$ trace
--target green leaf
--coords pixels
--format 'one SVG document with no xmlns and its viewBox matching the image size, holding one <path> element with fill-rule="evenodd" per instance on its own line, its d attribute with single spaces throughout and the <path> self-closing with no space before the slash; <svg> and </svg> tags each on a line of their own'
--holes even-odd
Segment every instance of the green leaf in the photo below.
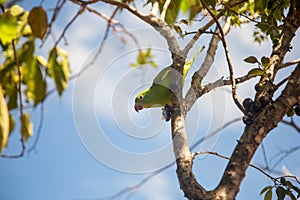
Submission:
<svg viewBox="0 0 300 200">
<path fill-rule="evenodd" d="M 288 118 L 289 117 L 292 117 L 295 113 L 294 108 L 291 108 L 287 113 Z"/>
<path fill-rule="evenodd" d="M 186 13 L 190 8 L 190 0 L 182 0 L 180 4 L 180 10 L 184 13 Z"/>
<path fill-rule="evenodd" d="M 246 58 L 245 57 L 244 62 L 251 63 L 259 63 L 256 57 L 252 56 L 250 56 Z"/>
<path fill-rule="evenodd" d="M 9 110 L 17 108 L 18 104 L 17 102 L 18 98 L 18 95 L 17 86 L 15 83 L 14 86 L 13 85 L 12 89 L 9 94 L 9 98 L 7 104 Z M 5 94 L 8 95 L 8 93 Z"/>
<path fill-rule="evenodd" d="M 28 17 L 28 22 L 31 28 L 33 35 L 34 35 L 42 40 L 43 40 L 44 37 L 46 33 L 48 25 L 47 22 L 47 15 L 45 10 L 41 7 L 34 7 L 30 12 L 30 13 Z"/>
<path fill-rule="evenodd" d="M 276 193 L 278 198 L 278 200 L 284 200 L 284 198 L 286 194 L 286 192 L 284 188 L 280 186 L 279 185 L 276 189 Z"/>
<path fill-rule="evenodd" d="M 173 24 L 173 29 L 178 33 L 181 38 L 183 38 L 184 37 L 183 32 L 181 28 L 178 24 Z"/>
<path fill-rule="evenodd" d="M 264 56 L 262 57 L 261 58 L 261 63 L 263 67 L 267 67 L 268 66 L 270 62 L 270 58 Z"/>
<path fill-rule="evenodd" d="M 191 0 L 190 3 L 191 1 L 190 5 L 191 4 L 190 10 L 190 14 L 189 18 L 190 20 L 194 18 L 196 15 L 200 13 L 203 8 L 201 2 L 198 0 Z"/>
<path fill-rule="evenodd" d="M 179 12 L 181 1 L 182 0 L 172 0 L 170 3 L 168 8 L 166 12 L 165 21 L 169 24 L 173 24 L 176 20 Z M 162 11 L 165 1 L 159 1 L 160 7 L 160 11 Z"/>
<path fill-rule="evenodd" d="M 8 9 L 10 14 L 16 17 L 24 13 L 25 11 L 23 8 L 18 5 L 15 5 L 13 6 Z"/>
<path fill-rule="evenodd" d="M 145 52 L 141 50 L 140 49 L 138 54 L 136 63 L 131 63 L 130 66 L 133 67 L 137 67 L 147 64 L 149 64 L 155 68 L 157 68 L 157 64 L 152 60 L 153 56 L 151 53 L 151 48 L 148 48 L 146 52 Z"/>
<path fill-rule="evenodd" d="M 267 191 L 272 189 L 272 186 L 267 186 L 261 190 L 260 195 L 261 195 Z"/>
<path fill-rule="evenodd" d="M 253 68 L 255 69 L 251 69 L 248 73 L 247 75 L 250 76 L 255 76 L 253 77 L 258 76 L 265 76 L 265 74 L 263 70 L 259 68 Z"/>
<path fill-rule="evenodd" d="M 2 87 L 0 83 L 0 154 L 2 151 L 6 146 L 8 141 L 9 131 L 10 129 L 9 114 L 5 99 L 2 91 Z"/>
<path fill-rule="evenodd" d="M 267 7 L 267 0 L 254 0 L 255 10 L 256 11 L 258 11 L 263 12 Z"/>
<path fill-rule="evenodd" d="M 153 68 L 157 68 L 158 67 L 157 63 L 156 63 L 153 61 L 149 62 L 149 63 Z"/>
<path fill-rule="evenodd" d="M 22 118 L 22 122 L 21 131 L 23 138 L 24 136 L 25 141 L 27 141 L 29 137 L 33 135 L 33 125 L 30 120 L 30 116 L 29 113 L 24 113 L 26 114 L 23 114 Z"/>
<path fill-rule="evenodd" d="M 23 72 L 24 80 L 26 80 L 27 88 L 25 92 L 26 96 L 27 96 L 28 100 L 33 100 L 34 102 L 34 106 L 43 101 L 46 95 L 46 82 L 44 81 L 42 73 L 40 68 L 40 64 L 37 59 L 36 56 L 33 60 L 32 58 L 32 62 L 27 65 L 25 65 Z"/>
<path fill-rule="evenodd" d="M 144 57 L 146 57 L 144 52 L 143 51 L 139 51 L 139 53 L 137 59 L 137 64 L 140 65 L 146 64 L 146 58 Z"/>
<path fill-rule="evenodd" d="M 63 91 L 66 89 L 70 76 L 70 72 L 69 63 L 68 59 L 67 54 L 64 50 L 59 48 L 60 47 L 55 47 L 50 51 L 49 55 L 48 64 L 50 74 L 54 81 L 59 95 L 61 96 Z"/>
<path fill-rule="evenodd" d="M 16 21 L 14 17 L 10 15 L 6 14 L 1 14 L 0 17 L 0 39 L 4 45 L 8 44 L 9 43 L 14 39 L 16 38 L 17 34 L 17 30 L 18 26 Z"/>
<path fill-rule="evenodd" d="M 10 123 L 9 130 L 9 135 L 12 133 L 15 127 L 15 121 L 13 116 L 9 114 L 9 125 Z"/>
<path fill-rule="evenodd" d="M 267 191 L 264 197 L 264 200 L 272 200 L 272 190 L 271 189 Z"/>
<path fill-rule="evenodd" d="M 0 0 L 0 4 L 4 3 L 8 0 Z"/>
<path fill-rule="evenodd" d="M 17 54 L 19 61 L 20 65 L 21 64 L 25 62 L 26 63 L 31 62 L 31 61 L 33 58 L 35 47 L 34 40 L 32 39 L 28 39 L 20 48 L 19 50 L 18 48 Z"/>
<path fill-rule="evenodd" d="M 36 60 L 37 59 L 41 66 L 46 67 L 47 65 L 47 61 L 41 56 L 36 56 Z"/>
</svg>

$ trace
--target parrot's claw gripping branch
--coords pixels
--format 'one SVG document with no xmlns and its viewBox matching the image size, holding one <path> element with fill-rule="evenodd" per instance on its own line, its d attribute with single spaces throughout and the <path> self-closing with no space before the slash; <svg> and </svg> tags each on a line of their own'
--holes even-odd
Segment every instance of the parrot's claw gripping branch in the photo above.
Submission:
<svg viewBox="0 0 300 200">
<path fill-rule="evenodd" d="M 163 118 L 167 121 L 169 121 L 171 118 L 171 114 L 172 116 L 173 109 L 171 105 L 166 104 L 164 107 L 163 109 L 162 107 L 162 112 Z"/>
</svg>

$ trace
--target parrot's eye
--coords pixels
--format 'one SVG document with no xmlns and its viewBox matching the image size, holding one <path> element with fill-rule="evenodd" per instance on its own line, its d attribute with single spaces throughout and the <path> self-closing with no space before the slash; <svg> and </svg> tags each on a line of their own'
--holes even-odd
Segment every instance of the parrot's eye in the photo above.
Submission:
<svg viewBox="0 0 300 200">
<path fill-rule="evenodd" d="M 143 94 L 142 96 L 141 94 L 138 98 L 141 100 L 144 98 Z"/>
</svg>

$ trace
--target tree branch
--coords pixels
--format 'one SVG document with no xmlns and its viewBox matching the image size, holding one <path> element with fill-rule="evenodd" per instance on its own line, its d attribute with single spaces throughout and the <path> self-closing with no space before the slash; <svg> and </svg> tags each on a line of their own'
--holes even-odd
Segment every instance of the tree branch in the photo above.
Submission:
<svg viewBox="0 0 300 200">
<path fill-rule="evenodd" d="M 171 2 L 171 0 L 166 0 L 163 7 L 160 18 L 162 21 L 165 21 L 165 18 L 167 10 Z"/>
<path fill-rule="evenodd" d="M 196 42 L 205 31 L 209 28 L 215 23 L 215 19 L 211 19 L 210 21 L 200 28 L 198 30 L 191 40 L 188 43 L 183 50 L 184 55 L 185 54 L 189 54 L 188 53 L 192 48 Z M 243 3 L 247 1 L 248 0 L 241 0 L 236 2 L 235 2 L 231 4 L 225 9 L 222 10 L 215 16 L 217 20 L 218 19 L 223 16 L 225 12 L 226 12 L 228 8 L 231 8 L 238 5 Z"/>
<path fill-rule="evenodd" d="M 18 91 L 19 107 L 20 119 L 19 117 L 21 128 L 20 133 L 21 139 L 20 137 L 21 147 L 21 151 L 19 154 L 15 155 L 9 155 L 1 154 L 0 156 L 6 158 L 18 158 L 23 157 L 23 156 L 25 152 L 25 141 L 23 133 L 25 126 L 24 128 L 23 117 L 23 109 L 22 90 L 22 77 L 21 68 L 17 54 L 15 43 L 15 39 L 14 41 L 13 39 L 11 43 L 13 48 L 14 62 L 15 60 L 18 76 Z"/>
<path fill-rule="evenodd" d="M 227 160 L 230 160 L 230 157 L 224 156 L 216 152 L 206 151 L 202 152 L 196 152 L 192 155 L 194 155 L 194 157 L 198 155 L 205 154 L 207 154 L 214 155 Z M 262 169 L 257 166 L 250 163 L 249 166 L 257 170 L 269 178 L 274 182 L 276 181 L 276 178 L 273 177 L 267 173 Z"/>
<path fill-rule="evenodd" d="M 283 117 L 300 99 L 300 65 L 299 63 L 292 73 L 288 82 L 286 86 L 279 97 L 272 103 L 274 104 L 268 106 L 255 118 L 254 123 L 245 127 L 244 132 L 232 154 L 231 159 L 228 164 L 226 168 L 222 178 L 218 186 L 215 191 L 216 195 L 220 198 L 227 199 L 234 199 L 237 194 L 239 190 L 240 185 L 242 181 L 245 176 L 245 173 L 254 154 L 260 144 L 268 133 L 277 126 L 277 124 L 281 121 Z"/>
<path fill-rule="evenodd" d="M 205 58 L 201 66 L 198 71 L 193 74 L 191 86 L 188 91 L 185 98 L 186 108 L 185 108 L 188 112 L 190 109 L 203 92 L 200 87 L 203 79 L 206 75 L 210 69 L 214 61 L 215 56 L 217 48 L 218 48 L 218 42 L 220 41 L 220 37 L 218 35 L 218 31 L 216 30 L 210 41 L 208 50 L 207 51 Z M 230 19 L 229 17 L 223 27 L 223 31 L 226 35 L 229 32 L 230 28 Z"/>
<path fill-rule="evenodd" d="M 283 69 L 281 68 L 285 68 L 298 63 L 300 62 L 300 58 L 293 60 L 282 64 L 280 68 Z"/>
<path fill-rule="evenodd" d="M 219 30 L 221 35 L 221 39 L 225 53 L 226 58 L 229 70 L 231 82 L 232 82 L 231 86 L 232 90 L 232 97 L 235 103 L 240 110 L 244 113 L 245 113 L 245 111 L 243 107 L 239 101 L 236 92 L 236 85 L 234 75 L 233 66 L 230 58 L 228 46 L 227 42 L 225 38 L 225 35 L 219 22 L 218 19 L 209 8 L 203 0 L 200 0 L 202 4 L 210 14 L 214 20 Z"/>
<path fill-rule="evenodd" d="M 57 46 L 60 41 L 65 35 L 66 32 L 71 25 L 77 18 L 77 17 L 83 13 L 84 9 L 82 8 L 80 8 L 78 12 L 76 14 L 65 27 L 63 30 L 63 31 L 60 36 L 55 43 L 54 47 L 55 46 Z"/>
</svg>

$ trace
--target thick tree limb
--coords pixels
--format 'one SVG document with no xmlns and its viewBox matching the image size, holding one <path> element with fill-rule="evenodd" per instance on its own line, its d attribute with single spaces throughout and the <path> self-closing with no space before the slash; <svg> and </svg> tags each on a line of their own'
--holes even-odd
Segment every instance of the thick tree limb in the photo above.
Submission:
<svg viewBox="0 0 300 200">
<path fill-rule="evenodd" d="M 217 30 L 214 35 L 212 37 L 209 44 L 209 48 L 208 49 L 204 60 L 201 66 L 198 71 L 193 74 L 191 86 L 188 91 L 185 98 L 186 108 L 185 106 L 186 111 L 190 110 L 190 109 L 199 97 L 203 94 L 204 94 L 203 89 L 206 87 L 200 87 L 203 79 L 206 75 L 214 62 L 214 60 L 216 52 L 220 38 L 217 34 L 219 34 Z M 230 25 L 230 19 L 229 17 L 223 27 L 223 31 L 226 35 L 229 31 L 231 26 Z"/>
<path fill-rule="evenodd" d="M 259 99 L 262 96 L 272 97 L 274 91 L 273 90 L 272 88 L 274 79 L 277 73 L 280 69 L 284 68 L 284 65 L 282 63 L 286 54 L 290 50 L 290 46 L 291 42 L 294 37 L 296 32 L 300 25 L 300 1 L 296 0 L 291 0 L 289 11 L 283 25 L 282 31 L 280 35 L 278 43 L 275 45 L 271 54 L 269 66 L 268 66 L 264 69 L 266 74 L 268 74 L 268 76 L 266 77 L 262 77 L 259 83 L 259 84 L 263 86 L 262 90 L 259 92 L 257 92 L 255 99 Z M 270 91 L 273 91 L 273 92 L 270 93 Z"/>
<path fill-rule="evenodd" d="M 299 63 L 291 75 L 287 84 L 285 88 L 282 92 L 280 96 L 276 99 L 274 103 L 265 108 L 256 118 L 253 124 L 245 127 L 244 132 L 239 141 L 233 153 L 224 173 L 220 183 L 216 189 L 216 196 L 224 200 L 229 199 L 234 199 L 237 194 L 239 190 L 240 185 L 242 181 L 245 176 L 245 173 L 254 154 L 260 144 L 269 132 L 276 127 L 283 117 L 296 103 L 300 101 L 300 65 Z"/>
<path fill-rule="evenodd" d="M 185 117 L 182 112 L 178 109 L 172 114 L 172 118 L 171 125 L 172 123 L 172 128 L 173 148 L 176 159 L 177 169 L 176 171 L 180 185 L 180 187 L 184 192 L 185 196 L 189 199 L 202 199 L 200 198 L 207 195 L 206 190 L 198 183 L 194 175 L 192 170 L 193 162 L 193 155 L 190 151 L 188 144 L 187 136 L 186 132 L 185 123 Z"/>
</svg>

